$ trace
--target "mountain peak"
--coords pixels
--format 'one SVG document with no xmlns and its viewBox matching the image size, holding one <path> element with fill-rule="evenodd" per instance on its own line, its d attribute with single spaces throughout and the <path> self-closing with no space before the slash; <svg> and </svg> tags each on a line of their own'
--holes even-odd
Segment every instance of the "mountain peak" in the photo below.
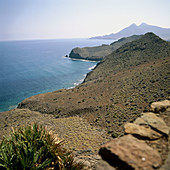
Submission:
<svg viewBox="0 0 170 170">
<path fill-rule="evenodd" d="M 157 26 L 149 25 L 143 22 L 144 23 L 142 23 L 138 26 L 134 23 L 127 27 L 116 33 L 114 33 L 107 35 L 95 37 L 92 38 L 95 39 L 111 39 L 116 40 L 124 37 L 128 37 L 134 35 L 142 35 L 148 32 L 152 32 L 160 37 L 165 40 L 170 40 L 170 28 L 162 28 Z"/>
<path fill-rule="evenodd" d="M 147 38 L 153 41 L 154 43 L 154 40 L 159 41 L 157 40 L 162 41 L 163 41 L 160 37 L 156 35 L 152 32 L 148 32 L 141 37 L 143 38 Z"/>
<path fill-rule="evenodd" d="M 134 27 L 138 26 L 134 23 L 132 24 L 128 27 L 133 27 L 136 26 Z"/>
<path fill-rule="evenodd" d="M 142 23 L 138 26 L 145 26 L 149 24 L 147 24 L 143 22 L 144 23 Z"/>
</svg>

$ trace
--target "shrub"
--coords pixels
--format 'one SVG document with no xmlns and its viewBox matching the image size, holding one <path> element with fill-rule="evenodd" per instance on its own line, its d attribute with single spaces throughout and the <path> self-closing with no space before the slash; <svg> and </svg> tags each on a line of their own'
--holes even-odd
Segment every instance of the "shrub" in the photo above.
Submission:
<svg viewBox="0 0 170 170">
<path fill-rule="evenodd" d="M 74 160 L 70 152 L 68 152 L 63 148 L 61 146 L 61 142 L 55 140 L 57 139 L 41 126 L 34 124 L 33 126 L 21 127 L 17 130 L 13 130 L 13 132 L 9 137 L 5 137 L 2 141 L 0 145 L 0 169 L 15 170 L 21 169 L 22 170 L 30 170 L 53 169 L 58 169 L 56 170 L 65 169 L 76 169 L 82 169 L 84 164 L 80 164 L 74 163 Z"/>
</svg>

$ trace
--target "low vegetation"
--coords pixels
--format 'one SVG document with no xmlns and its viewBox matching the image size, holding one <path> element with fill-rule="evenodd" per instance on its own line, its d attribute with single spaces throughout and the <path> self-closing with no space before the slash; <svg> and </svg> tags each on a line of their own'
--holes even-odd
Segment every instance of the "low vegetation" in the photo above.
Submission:
<svg viewBox="0 0 170 170">
<path fill-rule="evenodd" d="M 100 46 L 92 47 L 76 48 L 73 49 L 69 55 L 70 58 L 84 59 L 98 61 L 102 60 L 103 58 L 110 54 L 114 51 L 118 49 L 120 47 L 128 42 L 131 42 L 140 38 L 142 36 L 138 35 L 134 35 L 129 37 L 123 38 L 122 38 L 119 40 L 114 42 L 109 45 L 104 45 L 104 44 Z"/>
<path fill-rule="evenodd" d="M 132 122 L 139 117 L 140 117 L 142 112 L 148 112 L 150 108 L 150 103 L 167 99 L 169 98 L 169 87 L 170 59 L 170 43 L 161 39 L 152 33 L 147 33 L 139 39 L 125 44 L 106 57 L 98 64 L 96 68 L 87 75 L 83 83 L 72 89 L 63 89 L 53 92 L 33 96 L 21 102 L 17 109 L 1 114 L 0 131 L 6 133 L 10 126 L 22 124 L 24 120 L 28 121 L 26 115 L 30 116 L 29 120 L 34 119 L 38 120 L 39 123 L 51 126 L 51 129 L 55 131 L 55 133 L 66 140 L 65 146 L 72 150 L 76 157 L 81 156 L 87 160 L 95 154 L 96 154 L 97 147 L 101 145 L 109 139 L 124 135 L 124 124 L 127 122 Z M 159 151 L 162 158 L 166 158 L 168 151 L 164 143 Z M 14 114 L 18 118 L 18 112 L 24 112 L 20 115 L 21 119 L 13 118 Z M 34 116 L 32 112 L 36 113 Z"/>
<path fill-rule="evenodd" d="M 13 130 L 13 132 L 9 137 L 5 137 L 2 141 L 0 145 L 0 169 L 15 170 L 19 169 L 28 170 L 32 170 L 37 169 L 35 170 L 48 169 L 58 169 L 56 170 L 65 169 L 81 169 L 83 168 L 83 164 L 79 163 L 75 163 L 73 158 L 70 152 L 68 152 L 63 148 L 61 146 L 61 142 L 46 130 L 42 126 L 38 126 L 37 124 L 32 125 L 34 126 L 21 127 L 17 130 Z"/>
<path fill-rule="evenodd" d="M 108 56 L 107 56 L 98 64 L 96 68 L 87 75 L 83 83 L 72 89 L 64 89 L 50 93 L 33 96 L 19 104 L 18 108 L 27 108 L 33 111 L 38 111 L 42 113 L 50 113 L 58 118 L 67 117 L 71 117 L 77 115 L 85 119 L 93 126 L 105 129 L 111 137 L 122 135 L 124 123 L 134 121 L 138 116 L 139 118 L 141 112 L 149 110 L 149 102 L 160 101 L 168 98 L 169 94 L 169 79 L 168 81 L 170 70 L 170 43 L 163 40 L 152 33 L 147 33 L 137 40 L 125 44 Z"/>
</svg>

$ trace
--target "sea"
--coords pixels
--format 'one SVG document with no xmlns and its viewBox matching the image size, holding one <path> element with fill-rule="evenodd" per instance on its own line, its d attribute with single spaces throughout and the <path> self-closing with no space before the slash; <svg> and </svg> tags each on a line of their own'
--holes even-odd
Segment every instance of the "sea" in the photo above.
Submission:
<svg viewBox="0 0 170 170">
<path fill-rule="evenodd" d="M 69 54 L 73 48 L 78 47 L 89 47 L 112 43 L 112 40 L 106 40 L 84 39 L 54 39 L 52 40 L 36 40 L 14 41 L 0 41 L 0 112 L 7 111 L 16 108 L 19 103 L 26 98 L 37 94 L 55 91 L 59 89 L 66 88 L 72 88 L 81 83 L 84 79 L 87 73 L 93 69 L 97 63 L 97 62 L 78 60 L 74 60 L 64 57 Z"/>
</svg>

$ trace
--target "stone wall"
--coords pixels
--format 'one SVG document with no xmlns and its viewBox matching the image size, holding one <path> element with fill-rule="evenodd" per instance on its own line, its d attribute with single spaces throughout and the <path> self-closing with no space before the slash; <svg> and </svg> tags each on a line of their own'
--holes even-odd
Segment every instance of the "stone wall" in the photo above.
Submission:
<svg viewBox="0 0 170 170">
<path fill-rule="evenodd" d="M 151 107 L 150 112 L 142 113 L 142 116 L 138 118 L 132 123 L 127 123 L 124 125 L 125 135 L 118 138 L 116 138 L 105 144 L 100 148 L 99 153 L 103 160 L 100 160 L 96 165 L 95 169 L 100 170 L 109 169 L 122 169 L 126 170 L 131 169 L 156 169 L 167 170 L 170 166 L 170 154 L 169 150 L 170 144 L 169 140 L 170 120 L 170 100 L 163 100 L 165 101 L 151 103 Z"/>
</svg>

